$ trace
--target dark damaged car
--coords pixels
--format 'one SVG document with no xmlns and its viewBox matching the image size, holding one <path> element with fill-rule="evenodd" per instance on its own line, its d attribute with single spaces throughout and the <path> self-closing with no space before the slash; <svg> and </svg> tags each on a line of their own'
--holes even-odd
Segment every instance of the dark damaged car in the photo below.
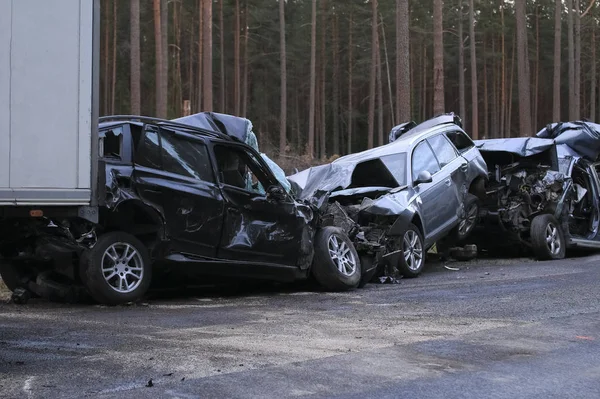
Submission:
<svg viewBox="0 0 600 399">
<path fill-rule="evenodd" d="M 600 248 L 599 224 L 600 220 L 600 125 L 583 121 L 550 124 L 538 133 L 536 137 L 482 140 L 475 142 L 490 169 L 489 183 L 486 187 L 487 195 L 480 214 L 480 223 L 476 228 L 481 231 L 470 239 L 483 249 L 501 250 L 507 247 L 529 249 L 539 260 L 565 258 L 567 248 Z"/>
<path fill-rule="evenodd" d="M 479 199 L 484 196 L 484 187 L 487 176 L 486 165 L 477 148 L 461 127 L 460 119 L 451 113 L 428 120 L 418 125 L 411 123 L 398 126 L 390 135 L 391 143 L 373 149 L 339 158 L 330 164 L 314 167 L 288 177 L 298 199 L 314 198 L 326 209 L 323 213 L 334 218 L 333 224 L 342 227 L 354 242 L 357 249 L 369 248 L 378 250 L 371 259 L 387 274 L 398 272 L 406 277 L 417 277 L 424 267 L 426 251 L 438 240 L 452 235 L 456 241 L 462 241 L 470 234 L 476 222 L 476 216 L 479 212 Z"/>
<path fill-rule="evenodd" d="M 0 219 L 0 273 L 4 282 L 12 291 L 61 299 L 70 298 L 83 287 L 98 303 L 115 304 L 137 300 L 146 292 L 155 276 L 168 274 L 172 270 L 191 276 L 212 276 L 261 279 L 285 282 L 308 278 L 311 272 L 319 283 L 329 290 L 342 290 L 357 287 L 361 277 L 360 258 L 346 233 L 337 227 L 323 225 L 319 214 L 309 201 L 298 202 L 289 193 L 289 184 L 281 171 L 257 151 L 256 140 L 249 120 L 221 114 L 205 113 L 176 122 L 141 117 L 117 116 L 101 118 L 99 127 L 100 145 L 100 211 L 97 224 L 69 214 L 37 215 L 19 213 L 19 209 L 6 209 Z"/>
</svg>

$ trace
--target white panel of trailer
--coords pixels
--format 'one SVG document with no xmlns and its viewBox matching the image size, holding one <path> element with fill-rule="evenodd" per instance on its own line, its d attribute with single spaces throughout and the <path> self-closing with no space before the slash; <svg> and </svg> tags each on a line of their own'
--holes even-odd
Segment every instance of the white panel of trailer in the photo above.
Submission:
<svg viewBox="0 0 600 399">
<path fill-rule="evenodd" d="M 92 72 L 93 60 L 93 9 L 91 0 L 1 0 L 0 5 L 0 69 L 9 73 L 0 72 L 0 121 L 2 129 L 0 136 L 0 203 L 31 204 L 87 204 L 91 194 L 91 135 L 94 123 L 92 119 L 93 97 Z M 8 113 L 8 124 L 2 116 Z"/>
</svg>

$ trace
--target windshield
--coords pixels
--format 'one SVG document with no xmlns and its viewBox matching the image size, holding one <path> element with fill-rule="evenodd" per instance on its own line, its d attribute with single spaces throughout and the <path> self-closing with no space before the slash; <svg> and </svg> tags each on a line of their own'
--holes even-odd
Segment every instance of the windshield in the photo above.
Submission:
<svg viewBox="0 0 600 399">
<path fill-rule="evenodd" d="M 397 181 L 399 186 L 406 185 L 406 175 L 407 167 L 406 160 L 407 158 L 406 153 L 397 153 L 395 154 L 388 155 L 380 158 L 381 160 L 387 168 Z"/>
</svg>

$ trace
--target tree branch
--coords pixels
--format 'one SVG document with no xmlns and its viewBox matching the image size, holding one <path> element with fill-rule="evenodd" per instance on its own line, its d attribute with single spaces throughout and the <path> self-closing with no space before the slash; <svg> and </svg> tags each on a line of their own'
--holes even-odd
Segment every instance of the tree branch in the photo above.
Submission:
<svg viewBox="0 0 600 399">
<path fill-rule="evenodd" d="M 580 18 L 583 18 L 591 9 L 595 4 L 595 1 L 597 0 L 590 0 L 590 4 L 581 16 Z"/>
</svg>

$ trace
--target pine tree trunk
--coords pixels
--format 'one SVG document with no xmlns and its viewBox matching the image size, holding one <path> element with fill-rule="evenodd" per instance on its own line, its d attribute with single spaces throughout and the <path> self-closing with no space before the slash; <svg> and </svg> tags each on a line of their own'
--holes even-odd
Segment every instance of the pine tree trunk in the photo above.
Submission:
<svg viewBox="0 0 600 399">
<path fill-rule="evenodd" d="M 574 48 L 573 25 L 574 21 L 573 0 L 566 0 L 568 25 L 568 31 L 567 35 L 568 39 L 568 75 L 569 105 L 569 120 L 576 120 L 576 112 L 575 107 L 576 103 L 575 98 L 575 52 Z"/>
<path fill-rule="evenodd" d="M 443 34 L 443 0 L 433 0 L 433 54 L 433 83 L 434 89 L 433 110 L 434 116 L 445 112 L 444 83 Z"/>
<path fill-rule="evenodd" d="M 140 51 L 140 0 L 131 0 L 130 7 L 130 81 L 130 93 L 131 113 L 134 115 L 141 115 L 141 92 Z"/>
<path fill-rule="evenodd" d="M 368 142 L 367 149 L 373 148 L 374 142 L 375 107 L 376 93 L 376 81 L 377 59 L 377 47 L 378 25 L 378 0 L 372 0 L 372 16 L 371 21 L 372 27 L 371 50 L 371 63 L 370 74 L 369 97 L 368 122 Z"/>
<path fill-rule="evenodd" d="M 530 136 L 532 132 L 531 109 L 530 82 L 529 62 L 528 57 L 527 34 L 525 2 L 517 1 L 515 5 L 515 11 L 517 30 L 517 52 L 518 74 L 519 115 L 519 135 L 523 137 Z"/>
<path fill-rule="evenodd" d="M 177 53 L 176 64 L 176 89 L 174 95 L 175 111 L 175 115 L 181 116 L 183 103 L 182 82 L 181 57 L 182 50 L 181 47 L 181 30 L 182 8 L 182 3 L 174 3 L 174 10 L 173 14 L 176 36 L 176 49 Z"/>
<path fill-rule="evenodd" d="M 487 61 L 487 57 L 485 57 L 486 51 L 486 42 L 484 36 L 483 45 L 483 52 L 484 56 L 483 61 L 484 67 L 483 71 L 484 87 L 484 94 L 483 99 L 484 105 L 484 111 L 483 115 L 484 123 L 484 138 L 489 140 L 489 103 L 488 82 Z"/>
<path fill-rule="evenodd" d="M 384 131 L 383 120 L 383 92 L 382 71 L 382 67 L 380 45 L 379 36 L 378 34 L 376 39 L 377 59 L 376 65 L 377 69 L 376 74 L 377 98 L 377 109 L 378 117 L 377 130 L 378 144 L 379 146 L 383 145 L 383 135 Z"/>
<path fill-rule="evenodd" d="M 107 0 L 104 3 L 105 6 L 104 11 L 104 22 L 106 22 L 101 25 L 101 29 L 104 29 L 104 47 L 102 57 L 103 57 L 104 65 L 102 69 L 103 91 L 103 95 L 102 114 L 106 115 L 110 113 L 110 91 L 109 62 L 110 57 L 109 52 L 110 41 L 109 28 L 110 23 L 108 18 L 111 10 L 110 6 L 110 2 Z"/>
<path fill-rule="evenodd" d="M 389 103 L 390 112 L 389 115 L 389 119 L 391 119 L 391 126 L 395 126 L 395 118 L 394 99 L 392 93 L 392 85 L 390 67 L 388 52 L 388 48 L 387 43 L 385 31 L 385 26 L 382 14 L 380 12 L 379 14 L 381 29 L 381 34 L 383 41 L 383 46 L 385 58 L 386 72 Z"/>
<path fill-rule="evenodd" d="M 236 116 L 240 116 L 241 94 L 240 90 L 241 86 L 241 82 L 240 74 L 241 76 L 240 61 L 240 11 L 239 0 L 235 0 L 235 23 L 233 39 L 234 41 L 234 113 Z"/>
<path fill-rule="evenodd" d="M 203 0 L 198 0 L 198 18 L 199 22 L 198 31 L 199 36 L 198 45 L 198 62 L 197 66 L 198 70 L 197 75 L 197 88 L 196 86 L 198 100 L 197 101 L 198 112 L 202 112 L 204 107 L 203 100 L 202 82 L 203 80 L 203 57 L 204 53 L 203 48 L 204 41 L 203 36 L 204 32 L 203 25 Z"/>
<path fill-rule="evenodd" d="M 244 25 L 244 61 L 243 82 L 242 105 L 242 115 L 244 118 L 247 116 L 249 81 L 249 67 L 250 61 L 248 48 L 249 38 L 249 25 L 248 4 L 247 0 L 246 0 L 245 4 L 244 17 L 245 24 Z"/>
<path fill-rule="evenodd" d="M 459 49 L 458 60 L 459 96 L 459 108 L 460 116 L 463 120 L 463 125 L 466 126 L 467 124 L 466 118 L 465 87 L 465 66 L 464 61 L 463 22 L 463 0 L 458 0 L 458 45 Z"/>
<path fill-rule="evenodd" d="M 111 92 L 111 114 L 115 114 L 116 87 L 116 83 L 117 79 L 116 75 L 117 65 L 117 34 L 118 30 L 117 23 L 117 11 L 118 13 L 117 4 L 117 0 L 114 0 L 113 5 L 113 39 L 112 48 L 113 52 L 112 59 L 112 69 Z"/>
<path fill-rule="evenodd" d="M 596 121 L 596 89 L 597 85 L 596 68 L 596 35 L 595 22 L 593 22 L 591 29 L 591 66 L 590 89 L 590 112 L 589 117 L 590 121 Z"/>
<path fill-rule="evenodd" d="M 396 123 L 399 124 L 410 120 L 411 116 L 411 84 L 410 53 L 409 42 L 410 38 L 409 27 L 409 0 L 396 0 Z"/>
<path fill-rule="evenodd" d="M 212 72 L 212 62 L 213 58 L 212 43 L 212 0 L 203 0 L 203 67 L 203 104 L 204 111 L 211 112 L 213 111 L 213 95 Z"/>
<path fill-rule="evenodd" d="M 427 57 L 427 47 L 423 46 L 422 62 L 422 66 L 421 70 L 422 78 L 421 102 L 422 113 L 421 114 L 421 119 L 423 120 L 427 119 L 427 86 L 428 82 L 427 77 L 427 70 L 428 66 Z"/>
<path fill-rule="evenodd" d="M 155 51 L 156 63 L 155 61 L 156 77 L 155 83 L 156 89 L 156 113 L 157 117 L 162 118 L 166 117 L 161 112 L 163 108 L 162 89 L 162 78 L 163 74 L 162 71 L 163 65 L 162 58 L 163 54 L 162 47 L 162 36 L 161 29 L 162 31 L 161 16 L 161 0 L 154 0 L 153 6 L 155 34 Z"/>
<path fill-rule="evenodd" d="M 540 55 L 539 57 L 540 49 L 540 37 L 539 28 L 540 22 L 539 9 L 539 5 L 536 5 L 536 57 L 535 66 L 536 64 L 534 83 L 534 90 L 533 109 L 532 124 L 533 132 L 535 132 L 537 127 L 538 113 L 538 104 L 539 82 L 539 71 Z"/>
<path fill-rule="evenodd" d="M 333 48 L 333 72 L 332 76 L 333 94 L 333 109 L 332 113 L 333 121 L 333 154 L 340 155 L 340 130 L 339 126 L 340 110 L 339 69 L 339 20 L 337 11 L 334 11 L 333 20 L 332 38 Z"/>
<path fill-rule="evenodd" d="M 319 136 L 320 140 L 320 158 L 325 159 L 327 154 L 326 149 L 326 107 L 327 103 L 326 98 L 326 85 L 325 81 L 326 69 L 326 59 L 325 52 L 326 48 L 327 24 L 326 14 L 327 8 L 327 0 L 321 0 L 321 24 L 322 30 L 321 39 L 320 60 L 321 60 L 320 71 L 320 132 Z"/>
<path fill-rule="evenodd" d="M 500 128 L 499 132 L 501 137 L 506 137 L 508 128 L 506 125 L 507 105 L 506 92 L 506 59 L 505 36 L 504 8 L 504 0 L 500 0 L 501 2 L 500 8 L 501 18 L 501 24 L 502 28 L 501 35 L 501 51 L 502 55 L 501 68 L 501 88 L 500 111 Z"/>
<path fill-rule="evenodd" d="M 287 118 L 287 77 L 286 44 L 285 21 L 285 1 L 279 1 L 280 36 L 280 113 L 280 124 L 279 147 L 279 151 L 280 155 L 285 154 L 287 142 L 286 136 Z"/>
<path fill-rule="evenodd" d="M 561 56 L 562 22 L 562 0 L 556 0 L 555 5 L 555 26 L 554 49 L 554 64 L 553 87 L 553 116 L 552 118 L 554 122 L 559 122 L 561 118 L 561 66 L 562 60 Z"/>
<path fill-rule="evenodd" d="M 353 15 L 351 10 L 349 19 L 348 30 L 349 34 L 348 44 L 349 42 L 348 51 L 348 122 L 347 145 L 347 153 L 350 154 L 352 153 L 352 138 L 354 121 L 353 114 L 353 64 L 353 37 L 352 33 L 353 29 Z"/>
<path fill-rule="evenodd" d="M 506 124 L 508 137 L 512 137 L 512 115 L 513 99 L 514 77 L 515 64 L 516 44 L 516 35 L 513 35 L 512 47 L 511 66 L 509 88 L 508 105 L 507 120 Z"/>
<path fill-rule="evenodd" d="M 574 58 L 574 108 L 574 119 L 580 119 L 581 97 L 581 23 L 580 0 L 575 0 L 574 25 L 574 37 L 575 41 Z"/>
<path fill-rule="evenodd" d="M 315 116 L 316 74 L 316 26 L 317 0 L 312 0 L 311 32 L 311 54 L 310 77 L 310 87 L 309 110 L 309 127 L 307 149 L 307 154 L 309 159 L 313 159 L 314 155 L 315 139 Z"/>
<path fill-rule="evenodd" d="M 223 9 L 224 5 L 224 0 L 220 0 L 219 5 L 219 19 L 220 41 L 220 94 L 220 113 L 226 113 L 226 83 L 225 60 L 225 46 L 224 44 L 225 34 Z"/>
<path fill-rule="evenodd" d="M 474 1 L 470 0 L 470 28 L 469 39 L 470 53 L 471 75 L 471 93 L 472 113 L 471 118 L 472 124 L 471 137 L 476 140 L 479 138 L 478 124 L 479 120 L 478 110 L 479 102 L 478 98 L 477 73 L 476 44 L 476 40 L 474 27 L 475 23 L 474 14 Z"/>
<path fill-rule="evenodd" d="M 168 0 L 162 0 L 160 5 L 161 7 L 160 11 L 161 15 L 160 17 L 161 29 L 161 53 L 162 51 L 161 59 L 162 63 L 161 72 L 160 88 L 161 94 L 161 106 L 158 117 L 167 118 L 168 112 L 168 103 L 167 99 L 168 95 L 169 65 L 168 27 Z"/>
</svg>

